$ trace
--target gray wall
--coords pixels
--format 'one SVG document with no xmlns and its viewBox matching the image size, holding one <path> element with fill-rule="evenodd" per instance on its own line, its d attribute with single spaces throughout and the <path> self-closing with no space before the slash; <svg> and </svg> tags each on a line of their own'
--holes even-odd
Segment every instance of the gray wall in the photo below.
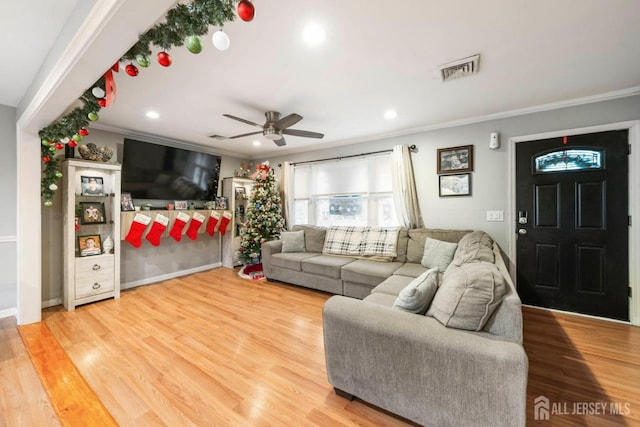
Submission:
<svg viewBox="0 0 640 427">
<path fill-rule="evenodd" d="M 505 251 L 513 225 L 505 222 L 486 222 L 486 210 L 503 210 L 506 216 L 509 207 L 507 185 L 509 178 L 507 148 L 509 138 L 519 136 L 640 119 L 640 95 L 614 100 L 577 106 L 442 129 L 411 135 L 355 144 L 343 147 L 259 160 L 269 160 L 279 178 L 282 169 L 277 168 L 278 163 L 312 160 L 389 149 L 398 144 L 417 145 L 417 151 L 412 156 L 418 195 L 422 214 L 427 227 L 438 228 L 476 229 L 487 231 Z M 436 149 L 474 144 L 474 171 L 472 175 L 472 197 L 439 198 L 438 193 L 438 178 L 436 172 Z M 501 147 L 497 150 L 489 150 L 489 136 L 491 132 L 500 132 Z"/>
<path fill-rule="evenodd" d="M 160 246 L 156 248 L 146 242 L 140 249 L 136 249 L 124 241 L 121 245 L 121 279 L 123 283 L 140 281 L 146 278 L 170 274 L 180 270 L 191 270 L 202 266 L 221 262 L 218 236 L 212 239 L 207 235 L 202 235 L 194 242 L 185 237 L 179 243 L 170 238 L 163 238 Z M 55 305 L 62 296 L 63 269 L 62 262 L 62 201 L 61 192 L 57 191 L 53 201 L 53 207 L 42 207 L 42 301 L 47 305 Z M 100 146 L 112 146 L 115 153 L 112 161 L 121 162 L 122 147 L 124 143 L 124 135 L 90 128 L 90 135 L 83 140 L 82 144 L 92 142 Z M 242 159 L 223 155 L 221 161 L 219 195 L 222 191 L 222 177 L 233 176 L 234 169 L 239 169 Z M 13 145 L 15 148 L 15 136 Z"/>
<path fill-rule="evenodd" d="M 0 272 L 0 311 L 15 308 L 17 304 L 17 279 L 16 236 L 17 232 L 16 225 L 16 208 L 17 204 L 16 191 L 17 186 L 16 157 L 16 108 L 0 105 L 0 149 L 2 154 L 0 158 L 0 199 L 3 205 L 7 207 L 0 220 Z"/>
</svg>

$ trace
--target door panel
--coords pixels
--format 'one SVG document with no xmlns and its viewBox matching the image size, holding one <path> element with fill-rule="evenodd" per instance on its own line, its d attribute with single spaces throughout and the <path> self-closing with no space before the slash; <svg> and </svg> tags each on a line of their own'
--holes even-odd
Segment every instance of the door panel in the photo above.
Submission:
<svg viewBox="0 0 640 427">
<path fill-rule="evenodd" d="M 627 153 L 628 135 L 626 130 L 573 136 L 564 143 L 563 137 L 516 144 L 516 209 L 532 220 L 516 223 L 517 239 L 517 286 L 523 303 L 624 320 L 628 320 L 628 158 Z"/>
</svg>

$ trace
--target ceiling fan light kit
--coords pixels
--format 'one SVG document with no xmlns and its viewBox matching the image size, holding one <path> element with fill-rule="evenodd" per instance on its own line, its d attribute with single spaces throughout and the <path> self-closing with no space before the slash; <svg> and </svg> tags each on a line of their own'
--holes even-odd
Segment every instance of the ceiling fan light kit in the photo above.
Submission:
<svg viewBox="0 0 640 427">
<path fill-rule="evenodd" d="M 275 111 L 268 111 L 265 113 L 266 121 L 263 125 L 245 119 L 228 114 L 222 114 L 226 117 L 243 123 L 262 128 L 262 131 L 253 132 L 244 134 L 237 135 L 227 138 L 217 135 L 211 135 L 210 137 L 218 139 L 235 139 L 247 136 L 261 134 L 266 138 L 273 141 L 278 146 L 285 146 L 286 142 L 283 135 L 288 135 L 312 138 L 323 138 L 324 134 L 304 130 L 290 129 L 288 128 L 294 125 L 304 118 L 295 112 L 282 118 L 280 113 Z"/>
</svg>

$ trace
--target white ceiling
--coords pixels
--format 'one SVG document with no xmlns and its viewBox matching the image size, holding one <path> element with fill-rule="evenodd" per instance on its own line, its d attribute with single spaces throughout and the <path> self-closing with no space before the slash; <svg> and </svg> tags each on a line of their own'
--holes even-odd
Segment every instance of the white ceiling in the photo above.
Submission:
<svg viewBox="0 0 640 427">
<path fill-rule="evenodd" d="M 206 145 L 245 158 L 258 158 L 280 153 L 331 147 L 444 123 L 640 86 L 640 0 L 541 0 L 533 2 L 522 0 L 409 0 L 401 2 L 282 0 L 255 0 L 256 18 L 249 24 L 238 19 L 223 28 L 232 41 L 229 51 L 221 52 L 212 47 L 210 35 L 203 39 L 204 49 L 200 55 L 191 54 L 183 47 L 172 50 L 173 66 L 164 69 L 155 62 L 133 79 L 121 71 L 117 76 L 118 97 L 115 106 L 102 110 L 97 127 L 158 136 Z M 0 103 L 16 106 L 53 38 L 76 1 L 24 0 L 0 6 L 0 45 L 7 61 L 0 70 Z M 224 112 L 261 124 L 266 110 L 300 114 L 305 118 L 292 128 L 325 133 L 323 140 L 286 136 L 287 146 L 279 148 L 262 136 L 220 141 L 206 137 L 213 133 L 228 136 L 252 132 L 260 129 L 221 116 Z M 441 64 L 480 53 L 480 74 L 442 84 L 436 72 Z M 325 26 L 327 41 L 320 47 L 306 46 L 301 36 L 305 24 L 315 22 Z M 391 122 L 382 118 L 385 109 L 395 108 L 399 116 Z M 156 121 L 147 119 L 144 113 L 152 108 L 162 116 Z M 24 25 L 25 12 L 40 25 Z M 263 143 L 257 148 L 251 143 L 257 139 Z"/>
</svg>

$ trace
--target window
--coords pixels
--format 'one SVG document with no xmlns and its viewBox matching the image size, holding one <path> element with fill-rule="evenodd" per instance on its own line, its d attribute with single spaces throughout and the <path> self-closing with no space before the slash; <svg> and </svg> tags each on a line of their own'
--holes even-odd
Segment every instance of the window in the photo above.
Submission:
<svg viewBox="0 0 640 427">
<path fill-rule="evenodd" d="M 566 149 L 539 155 L 534 158 L 534 173 L 542 173 L 602 169 L 602 160 L 603 154 L 602 150 L 584 149 Z"/>
<path fill-rule="evenodd" d="M 337 225 L 350 225 L 393 226 L 398 225 L 393 199 L 391 176 L 391 154 L 370 157 L 346 159 L 313 163 L 295 166 L 293 181 L 294 213 L 293 218 L 294 224 L 313 224 L 322 226 Z"/>
</svg>

